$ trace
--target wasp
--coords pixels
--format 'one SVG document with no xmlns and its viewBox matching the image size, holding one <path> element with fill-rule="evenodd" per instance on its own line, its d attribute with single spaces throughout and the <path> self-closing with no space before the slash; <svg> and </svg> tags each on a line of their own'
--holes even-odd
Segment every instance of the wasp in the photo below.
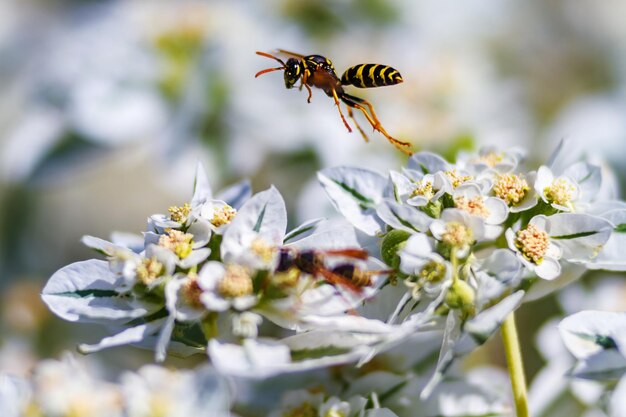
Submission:
<svg viewBox="0 0 626 417">
<path fill-rule="evenodd" d="M 377 275 L 391 273 L 392 271 L 383 270 L 377 271 L 364 271 L 352 262 L 342 263 L 329 269 L 326 265 L 326 259 L 329 257 L 338 257 L 349 258 L 355 260 L 367 260 L 369 256 L 366 250 L 359 249 L 315 250 L 310 249 L 300 250 L 288 247 L 282 247 L 279 251 L 278 262 L 274 273 L 285 273 L 294 269 L 301 273 L 305 273 L 317 278 L 320 277 L 332 285 L 344 287 L 356 293 L 360 294 L 364 288 L 373 284 L 371 277 Z"/>
<path fill-rule="evenodd" d="M 366 142 L 369 140 L 366 134 L 354 117 L 353 109 L 360 110 L 374 130 L 379 132 L 384 136 L 398 149 L 408 155 L 412 155 L 411 144 L 398 140 L 389 135 L 380 122 L 371 103 L 364 99 L 346 93 L 344 87 L 350 85 L 360 88 L 367 88 L 393 85 L 403 82 L 400 73 L 392 67 L 378 64 L 361 64 L 348 68 L 339 79 L 336 73 L 333 64 L 328 58 L 320 55 L 302 55 L 278 49 L 279 53 L 291 56 L 286 62 L 271 54 L 257 51 L 256 54 L 278 61 L 282 66 L 262 70 L 256 73 L 255 77 L 271 72 L 283 70 L 285 87 L 290 90 L 300 80 L 300 91 L 304 86 L 308 92 L 307 103 L 311 101 L 313 87 L 323 90 L 325 94 L 333 99 L 338 109 L 341 118 L 348 131 L 353 132 L 341 109 L 340 100 L 347 106 L 348 115 Z"/>
</svg>

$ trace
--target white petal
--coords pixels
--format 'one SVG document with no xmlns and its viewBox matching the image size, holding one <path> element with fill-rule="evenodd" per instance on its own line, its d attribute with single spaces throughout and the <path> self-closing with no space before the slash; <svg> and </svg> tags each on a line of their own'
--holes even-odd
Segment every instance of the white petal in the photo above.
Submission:
<svg viewBox="0 0 626 417">
<path fill-rule="evenodd" d="M 202 268 L 198 274 L 198 283 L 201 288 L 206 291 L 213 291 L 216 289 L 219 282 L 224 275 L 226 270 L 225 266 L 221 263 L 216 261 L 208 261 Z"/>
<path fill-rule="evenodd" d="M 207 309 L 211 311 L 215 311 L 220 312 L 225 311 L 229 308 L 231 303 L 227 300 L 219 296 L 213 292 L 205 292 L 200 295 L 200 300 Z"/>
<path fill-rule="evenodd" d="M 391 200 L 384 200 L 377 208 L 376 212 L 383 221 L 395 229 L 404 230 L 411 233 L 422 232 L 426 232 L 433 220 L 430 216 L 419 210 L 414 207 L 401 204 Z"/>
<path fill-rule="evenodd" d="M 121 346 L 136 343 L 142 341 L 149 335 L 157 331 L 164 323 L 166 319 L 160 319 L 134 327 L 126 328 L 115 335 L 103 338 L 99 343 L 90 345 L 91 344 L 81 344 L 78 348 L 81 353 L 93 353 L 107 348 Z"/>
<path fill-rule="evenodd" d="M 196 168 L 196 174 L 194 184 L 194 191 L 193 196 L 191 202 L 191 206 L 195 207 L 199 206 L 212 198 L 212 191 L 205 169 L 199 161 Z"/>
<path fill-rule="evenodd" d="M 560 322 L 559 329 L 566 347 L 577 359 L 585 359 L 607 348 L 602 343 L 610 338 L 615 343 L 616 336 L 626 331 L 626 313 L 595 311 L 583 311 L 567 317 Z"/>
<path fill-rule="evenodd" d="M 287 222 L 287 215 L 284 200 L 276 188 L 272 186 L 270 189 L 256 194 L 243 205 L 224 233 L 221 246 L 223 259 L 228 259 L 230 255 L 236 257 L 249 241 L 250 234 L 254 234 L 271 244 L 278 245 L 282 244 L 286 232 Z"/>
<path fill-rule="evenodd" d="M 612 417 L 626 417 L 626 377 L 622 377 L 621 379 L 612 393 L 609 405 L 610 415 Z"/>
<path fill-rule="evenodd" d="M 613 229 L 613 225 L 609 221 L 602 218 L 586 214 L 572 213 L 560 213 L 550 217 L 550 232 L 551 239 L 554 239 L 563 250 L 563 257 L 568 260 L 584 262 L 593 259 L 600 251 L 602 247 L 608 240 Z"/>
<path fill-rule="evenodd" d="M 251 295 L 246 296 L 236 297 L 231 300 L 233 307 L 237 310 L 242 311 L 247 310 L 257 304 L 258 300 L 257 296 Z"/>
<path fill-rule="evenodd" d="M 197 265 L 203 262 L 209 257 L 211 253 L 211 249 L 207 248 L 197 249 L 192 251 L 187 257 L 178 261 L 178 265 L 183 269 L 188 269 Z"/>
<path fill-rule="evenodd" d="M 215 199 L 221 200 L 225 202 L 232 207 L 238 210 L 251 196 L 251 186 L 250 181 L 246 179 L 241 181 L 226 188 L 222 190 L 216 195 Z"/>
<path fill-rule="evenodd" d="M 124 279 L 112 273 L 109 268 L 107 262 L 99 260 L 88 260 L 71 264 L 57 271 L 49 280 L 42 292 L 42 299 L 51 310 L 58 316 L 69 321 L 110 323 L 115 321 L 132 319 L 148 314 L 153 307 L 147 304 L 141 306 L 132 305 L 129 300 L 119 296 L 118 288 L 124 286 Z"/>
<path fill-rule="evenodd" d="M 484 203 L 486 208 L 489 212 L 488 216 L 485 220 L 486 223 L 491 224 L 498 225 L 503 223 L 507 218 L 509 213 L 508 204 L 499 198 L 494 197 L 490 197 L 486 198 Z"/>
<path fill-rule="evenodd" d="M 451 170 L 451 165 L 444 159 L 440 156 L 431 152 L 424 151 L 413 154 L 409 159 L 407 166 L 408 169 L 412 169 L 427 174 L 433 174 L 437 172 Z"/>
<path fill-rule="evenodd" d="M 375 209 L 382 199 L 389 184 L 388 179 L 375 172 L 363 169 L 342 167 L 325 169 L 317 173 L 318 179 L 331 200 L 335 208 L 349 221 L 357 228 L 369 235 L 375 235 L 382 230 L 382 222 L 375 213 Z"/>
<path fill-rule="evenodd" d="M 556 278 L 560 275 L 561 269 L 560 263 L 556 260 L 552 258 L 545 256 L 542 260 L 540 264 L 535 265 L 534 271 L 538 277 L 548 280 L 552 280 Z"/>
</svg>

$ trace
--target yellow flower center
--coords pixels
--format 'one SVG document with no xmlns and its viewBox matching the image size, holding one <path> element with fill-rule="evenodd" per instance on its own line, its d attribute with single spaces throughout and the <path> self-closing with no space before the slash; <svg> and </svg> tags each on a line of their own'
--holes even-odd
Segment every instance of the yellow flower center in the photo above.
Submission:
<svg viewBox="0 0 626 417">
<path fill-rule="evenodd" d="M 283 417 L 318 417 L 318 410 L 314 406 L 307 402 L 305 402 L 298 406 L 291 408 L 287 412 L 283 413 Z"/>
<path fill-rule="evenodd" d="M 490 167 L 494 167 L 503 160 L 503 154 L 501 153 L 494 152 L 490 152 L 484 155 L 483 155 L 478 158 L 479 162 L 481 162 L 489 166 Z"/>
<path fill-rule="evenodd" d="M 174 206 L 169 207 L 168 211 L 170 214 L 170 219 L 176 222 L 181 223 L 185 223 L 189 214 L 191 210 L 191 206 L 186 202 L 182 207 Z"/>
<path fill-rule="evenodd" d="M 433 198 L 434 194 L 432 183 L 431 181 L 417 181 L 415 183 L 416 187 L 413 191 L 411 195 L 412 197 L 419 196 L 423 196 L 429 200 Z"/>
<path fill-rule="evenodd" d="M 450 222 L 446 224 L 445 231 L 442 236 L 442 242 L 450 246 L 459 248 L 463 247 L 472 243 L 473 239 L 473 234 L 471 229 L 460 223 L 454 222 Z"/>
<path fill-rule="evenodd" d="M 202 304 L 200 300 L 200 297 L 203 291 L 201 287 L 199 286 L 197 278 L 197 274 L 193 273 L 189 273 L 182 287 L 182 295 L 187 304 L 193 307 L 198 309 L 202 308 Z"/>
<path fill-rule="evenodd" d="M 498 176 L 494 185 L 493 189 L 495 196 L 505 201 L 510 206 L 514 206 L 520 203 L 530 189 L 530 188 L 526 180 L 521 176 L 513 174 L 503 174 Z"/>
<path fill-rule="evenodd" d="M 251 243 L 251 251 L 261 259 L 265 263 L 271 262 L 277 250 L 276 247 L 269 244 L 261 237 L 256 237 Z"/>
<path fill-rule="evenodd" d="M 487 218 L 490 214 L 489 210 L 485 207 L 483 199 L 480 195 L 473 198 L 467 198 L 463 196 L 458 196 L 454 198 L 456 207 L 470 214 L 478 216 L 483 218 Z"/>
<path fill-rule="evenodd" d="M 193 247 L 193 235 L 188 233 L 173 229 L 167 229 L 166 234 L 159 237 L 158 245 L 168 249 L 175 253 L 179 258 L 183 259 L 191 254 Z"/>
<path fill-rule="evenodd" d="M 136 269 L 136 276 L 139 281 L 145 285 L 149 285 L 154 282 L 157 278 L 163 274 L 164 270 L 164 265 L 161 263 L 154 257 L 143 259 L 141 264 L 138 265 Z"/>
<path fill-rule="evenodd" d="M 210 221 L 210 223 L 217 227 L 221 226 L 225 224 L 229 224 L 235 216 L 237 212 L 234 208 L 228 205 L 224 205 L 224 206 L 220 208 L 215 210 L 213 217 Z"/>
<path fill-rule="evenodd" d="M 515 245 L 526 259 L 536 264 L 540 264 L 548 249 L 550 243 L 549 236 L 545 231 L 539 230 L 536 226 L 529 224 L 525 229 L 519 230 L 516 234 Z"/>
<path fill-rule="evenodd" d="M 232 264 L 227 266 L 224 276 L 218 285 L 218 291 L 223 297 L 234 298 L 252 294 L 253 290 L 253 281 L 247 268 L 239 265 Z"/>
<path fill-rule="evenodd" d="M 436 283 L 440 282 L 445 278 L 446 272 L 446 268 L 444 264 L 431 260 L 425 264 L 421 270 L 418 275 L 419 279 L 432 283 Z"/>
<path fill-rule="evenodd" d="M 570 203 L 575 191 L 575 187 L 569 182 L 563 178 L 560 178 L 553 181 L 551 185 L 545 188 L 544 191 L 545 196 L 549 202 L 555 204 L 563 206 L 568 206 Z"/>
<path fill-rule="evenodd" d="M 468 175 L 467 176 L 461 175 L 457 173 L 456 169 L 452 169 L 454 170 L 444 172 L 444 174 L 450 181 L 453 187 L 454 188 L 455 188 L 464 183 L 473 179 L 473 177 Z"/>
</svg>

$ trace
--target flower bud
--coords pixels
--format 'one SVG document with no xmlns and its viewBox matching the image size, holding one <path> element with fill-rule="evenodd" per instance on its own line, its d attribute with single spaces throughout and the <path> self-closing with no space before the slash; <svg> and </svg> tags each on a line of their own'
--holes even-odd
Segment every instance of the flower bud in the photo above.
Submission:
<svg viewBox="0 0 626 417">
<path fill-rule="evenodd" d="M 460 310 L 466 313 L 473 313 L 475 308 L 474 304 L 475 300 L 475 290 L 465 281 L 461 280 L 457 280 L 448 290 L 445 297 L 445 303 L 451 308 Z"/>
<path fill-rule="evenodd" d="M 397 252 L 404 247 L 408 238 L 410 237 L 410 233 L 406 232 L 406 231 L 394 229 L 385 235 L 382 241 L 381 248 L 381 256 L 383 261 L 388 265 L 396 269 L 399 265 L 400 259 Z"/>
</svg>

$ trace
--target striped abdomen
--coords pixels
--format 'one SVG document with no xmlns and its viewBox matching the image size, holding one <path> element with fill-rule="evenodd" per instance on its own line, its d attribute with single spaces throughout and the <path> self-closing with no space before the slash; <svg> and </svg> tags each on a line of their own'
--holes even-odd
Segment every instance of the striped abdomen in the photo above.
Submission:
<svg viewBox="0 0 626 417">
<path fill-rule="evenodd" d="M 377 64 L 360 64 L 347 69 L 342 76 L 341 81 L 343 85 L 353 85 L 360 88 L 365 88 L 386 86 L 401 83 L 403 80 L 399 72 L 393 68 L 385 65 Z"/>
</svg>

